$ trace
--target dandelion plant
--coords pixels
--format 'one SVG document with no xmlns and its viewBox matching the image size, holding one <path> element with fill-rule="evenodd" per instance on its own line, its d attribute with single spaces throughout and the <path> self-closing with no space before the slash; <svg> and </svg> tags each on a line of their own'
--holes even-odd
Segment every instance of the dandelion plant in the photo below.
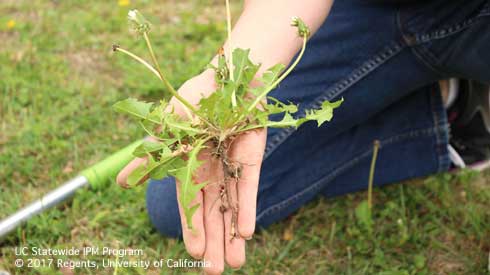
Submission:
<svg viewBox="0 0 490 275">
<path fill-rule="evenodd" d="M 169 102 L 164 100 L 156 103 L 150 103 L 131 98 L 117 102 L 114 106 L 115 110 L 136 117 L 147 134 L 153 137 L 153 141 L 144 141 L 133 153 L 135 157 L 147 157 L 147 163 L 134 170 L 128 177 L 127 182 L 129 186 L 134 186 L 146 178 L 159 179 L 170 176 L 175 177 L 181 185 L 179 198 L 189 229 L 193 228 L 192 217 L 200 205 L 192 203 L 196 196 L 209 182 L 195 182 L 193 176 L 202 163 L 197 157 L 200 152 L 206 148 L 212 152 L 212 156 L 222 162 L 223 172 L 223 179 L 218 183 L 221 191 L 218 199 L 221 204 L 219 208 L 221 212 L 232 211 L 231 227 L 231 239 L 239 237 L 237 229 L 238 203 L 230 194 L 232 185 L 236 185 L 241 176 L 242 163 L 229 157 L 228 151 L 233 140 L 245 132 L 268 127 L 297 127 L 308 121 L 316 121 L 319 126 L 332 118 L 334 109 L 341 104 L 342 100 L 332 103 L 325 101 L 319 109 L 307 111 L 305 115 L 299 118 L 294 116 L 298 111 L 298 106 L 291 103 L 284 103 L 267 95 L 282 81 L 286 78 L 298 63 L 304 54 L 310 33 L 309 29 L 300 18 L 293 17 L 291 25 L 297 29 L 299 37 L 303 40 L 301 51 L 287 70 L 284 65 L 278 64 L 266 70 L 261 76 L 256 76 L 260 66 L 249 59 L 249 50 L 237 48 L 227 53 L 220 51 L 217 65 L 212 67 L 215 73 L 216 91 L 207 97 L 201 99 L 195 107 L 177 93 L 167 79 L 158 62 L 150 40 L 151 25 L 138 10 L 131 10 L 128 14 L 129 21 L 133 28 L 143 39 L 148 49 L 151 63 L 122 47 L 114 45 L 113 50 L 127 55 L 143 65 L 161 81 L 166 90 L 184 106 L 186 115 L 182 116 L 175 113 L 173 108 L 169 108 Z M 228 0 L 227 5 L 227 23 L 228 36 L 232 35 Z M 278 121 L 270 121 L 269 117 L 274 114 L 283 114 L 282 119 Z M 260 85 L 252 85 L 252 80 L 257 80 Z"/>
</svg>

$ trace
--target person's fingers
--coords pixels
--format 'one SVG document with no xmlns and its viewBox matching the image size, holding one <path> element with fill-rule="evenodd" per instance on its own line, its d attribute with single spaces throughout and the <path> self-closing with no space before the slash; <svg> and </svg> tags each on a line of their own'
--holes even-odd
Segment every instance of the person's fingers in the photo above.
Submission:
<svg viewBox="0 0 490 275">
<path fill-rule="evenodd" d="M 189 229 L 183 210 L 182 206 L 178 203 L 179 207 L 179 211 L 181 219 L 182 233 L 184 242 L 186 249 L 191 256 L 197 259 L 201 259 L 204 254 L 206 242 L 205 238 L 205 234 L 203 212 L 203 196 L 202 192 L 198 192 L 198 193 L 192 204 L 193 205 L 197 203 L 200 205 L 196 211 L 192 218 L 193 230 Z M 179 198 L 180 192 L 180 183 L 176 181 L 177 187 L 177 195 Z"/>
<path fill-rule="evenodd" d="M 206 241 L 206 245 L 204 259 L 211 264 L 205 267 L 204 270 L 206 274 L 221 274 L 224 269 L 224 232 L 223 215 L 220 211 L 220 207 L 221 203 L 220 198 L 220 192 L 219 181 L 223 178 L 217 175 L 222 175 L 221 165 L 217 159 L 210 158 L 208 161 L 211 165 L 209 171 L 210 175 L 208 184 L 204 189 L 204 220 Z"/>
<path fill-rule="evenodd" d="M 191 205 L 198 203 L 200 205 L 192 217 L 193 230 L 189 229 L 182 206 L 180 204 L 180 198 L 179 200 L 181 189 L 180 182 L 177 182 L 177 195 L 179 203 L 179 210 L 181 221 L 183 237 L 186 248 L 190 255 L 199 259 L 203 257 L 206 245 L 206 240 L 204 222 L 204 197 L 203 192 L 199 192 Z M 199 184 L 203 182 L 209 182 L 213 180 L 212 177 L 216 174 L 214 171 L 216 165 L 212 160 L 209 150 L 204 150 L 198 154 L 198 159 L 204 163 L 200 166 L 193 177 L 196 183 Z"/>
<path fill-rule="evenodd" d="M 238 219 L 238 229 L 240 236 L 246 239 L 251 238 L 255 230 L 256 216 L 256 204 L 260 171 L 263 156 L 265 148 L 266 138 L 266 129 L 260 129 L 258 130 L 250 131 L 238 137 L 233 144 L 230 156 L 231 159 L 240 163 L 242 167 L 241 176 L 238 182 L 238 204 L 239 208 Z"/>
<path fill-rule="evenodd" d="M 245 240 L 239 236 L 239 232 L 237 232 L 237 227 L 238 217 L 234 217 L 234 215 L 232 210 L 233 206 L 238 211 L 237 190 L 237 183 L 230 182 L 229 188 L 230 192 L 229 196 L 231 196 L 231 201 L 236 203 L 234 206 L 230 205 L 230 209 L 223 213 L 224 219 L 224 225 L 225 229 L 224 236 L 225 256 L 225 260 L 228 265 L 234 269 L 239 268 L 244 264 L 246 260 L 245 251 Z"/>
<path fill-rule="evenodd" d="M 132 171 L 141 165 L 142 165 L 146 164 L 147 160 L 146 156 L 145 158 L 136 158 L 133 160 L 122 169 L 117 176 L 116 181 L 121 187 L 125 188 L 129 188 L 127 181 L 128 176 L 130 175 Z M 142 179 L 142 180 L 138 182 L 138 184 L 142 184 L 143 183 L 148 179 L 148 175 Z"/>
<path fill-rule="evenodd" d="M 130 187 L 127 182 L 128 177 L 135 169 L 141 165 L 143 165 L 147 164 L 147 157 L 142 157 L 144 158 L 135 158 L 122 169 L 117 176 L 116 181 L 120 186 L 124 188 L 128 188 Z M 143 184 L 149 177 L 149 175 L 147 175 L 139 181 L 137 185 Z M 144 139 L 147 141 L 153 142 L 157 142 L 157 140 L 153 137 L 149 136 Z"/>
</svg>

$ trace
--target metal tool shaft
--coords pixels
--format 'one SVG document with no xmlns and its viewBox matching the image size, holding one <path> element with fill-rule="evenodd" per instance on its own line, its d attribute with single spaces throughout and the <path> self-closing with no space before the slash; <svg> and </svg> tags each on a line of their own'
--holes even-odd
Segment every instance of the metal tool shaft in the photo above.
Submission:
<svg viewBox="0 0 490 275">
<path fill-rule="evenodd" d="M 77 176 L 64 184 L 23 208 L 12 215 L 0 221 L 0 240 L 13 230 L 32 217 L 46 210 L 59 204 L 74 195 L 77 190 L 85 186 L 89 186 L 89 182 L 85 176 Z"/>
<path fill-rule="evenodd" d="M 140 145 L 142 140 L 134 142 L 79 173 L 80 175 L 66 182 L 62 185 L 8 217 L 0 221 L 0 240 L 24 222 L 36 215 L 44 211 L 57 205 L 73 196 L 78 189 L 89 186 L 94 190 L 105 187 L 104 183 L 108 182 L 110 179 L 114 179 L 115 175 L 131 160 L 134 158 L 132 153 L 136 147 Z"/>
</svg>

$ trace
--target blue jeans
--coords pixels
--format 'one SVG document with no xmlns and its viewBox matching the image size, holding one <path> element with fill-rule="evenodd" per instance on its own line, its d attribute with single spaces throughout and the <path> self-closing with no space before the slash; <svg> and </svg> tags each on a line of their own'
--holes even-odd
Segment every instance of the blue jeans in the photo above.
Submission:
<svg viewBox="0 0 490 275">
<path fill-rule="evenodd" d="M 330 197 L 367 188 L 369 169 L 374 139 L 381 142 L 374 183 L 379 186 L 445 171 L 450 167 L 448 152 L 449 128 L 437 81 L 453 77 L 468 78 L 490 83 L 490 1 L 445 0 L 425 1 L 415 4 L 394 5 L 369 3 L 362 0 L 337 0 L 327 20 L 310 41 L 305 55 L 296 70 L 271 94 L 282 101 L 300 104 L 300 116 L 305 110 L 317 107 L 325 100 L 345 99 L 344 103 L 335 113 L 332 121 L 318 128 L 315 123 L 308 123 L 297 129 L 269 129 L 259 186 L 257 206 L 257 227 L 265 227 L 286 217 L 320 194 Z M 147 192 L 147 209 L 152 222 L 161 234 L 174 237 L 181 235 L 181 224 L 177 206 L 175 182 L 171 177 L 158 181 L 150 181 Z"/>
</svg>

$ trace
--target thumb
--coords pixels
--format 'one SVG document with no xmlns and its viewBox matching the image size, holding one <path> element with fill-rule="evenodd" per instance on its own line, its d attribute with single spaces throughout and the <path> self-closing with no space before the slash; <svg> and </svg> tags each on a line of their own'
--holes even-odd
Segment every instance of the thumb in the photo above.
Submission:
<svg viewBox="0 0 490 275">
<path fill-rule="evenodd" d="M 146 165 L 148 160 L 146 156 L 142 158 L 135 158 L 122 169 L 117 176 L 116 180 L 117 184 L 124 188 L 130 188 L 127 181 L 129 175 L 137 168 L 142 165 Z M 137 184 L 138 185 L 143 184 L 149 177 L 147 174 L 145 177 L 140 180 Z M 150 141 L 155 141 L 156 139 L 152 137 L 146 137 L 145 140 Z"/>
<path fill-rule="evenodd" d="M 143 157 L 145 158 L 136 158 L 134 159 L 121 170 L 117 176 L 116 180 L 117 184 L 126 189 L 130 187 L 127 182 L 127 179 L 130 174 L 138 167 L 147 163 L 147 157 Z M 139 185 L 143 183 L 148 179 L 148 175 L 147 174 L 144 178 L 139 181 L 137 185 Z"/>
</svg>

